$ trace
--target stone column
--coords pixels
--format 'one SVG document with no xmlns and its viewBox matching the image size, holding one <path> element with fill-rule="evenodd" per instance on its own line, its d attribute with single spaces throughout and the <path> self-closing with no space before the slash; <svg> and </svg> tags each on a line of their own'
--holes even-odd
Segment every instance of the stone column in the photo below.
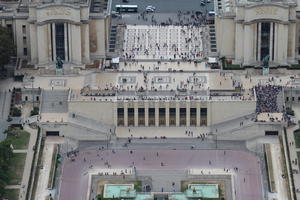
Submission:
<svg viewBox="0 0 300 200">
<path fill-rule="evenodd" d="M 159 102 L 155 102 L 155 126 L 158 127 L 159 125 Z"/>
<path fill-rule="evenodd" d="M 178 101 L 176 101 L 176 126 L 180 126 L 180 112 L 179 114 L 180 110 L 180 102 Z"/>
<path fill-rule="evenodd" d="M 186 126 L 189 127 L 190 125 L 190 106 L 191 102 L 190 101 L 186 101 Z"/>
<path fill-rule="evenodd" d="M 275 28 L 274 32 L 274 36 L 273 34 L 274 40 L 274 48 L 273 46 L 274 50 L 274 56 L 273 61 L 277 63 L 279 62 L 278 57 L 278 23 L 273 22 L 275 23 L 274 30 Z"/>
<path fill-rule="evenodd" d="M 56 61 L 56 34 L 55 23 L 52 23 L 52 41 L 53 55 L 54 61 Z"/>
<path fill-rule="evenodd" d="M 118 111 L 117 113 L 118 107 L 118 102 L 113 102 L 113 124 L 116 126 L 118 126 Z"/>
<path fill-rule="evenodd" d="M 287 64 L 287 52 L 288 34 L 288 25 L 282 24 L 278 24 L 278 43 L 278 60 L 280 64 L 285 65 Z"/>
<path fill-rule="evenodd" d="M 48 37 L 47 24 L 43 25 L 38 25 L 37 28 L 37 34 L 38 56 L 38 64 L 43 65 L 48 63 Z"/>
<path fill-rule="evenodd" d="M 81 27 L 81 34 L 82 38 L 81 38 L 83 42 L 82 45 L 82 52 L 83 62 L 85 63 L 89 63 L 90 61 L 90 54 L 89 47 L 90 49 L 89 44 L 90 44 L 89 41 L 89 24 L 82 24 Z"/>
<path fill-rule="evenodd" d="M 138 102 L 134 102 L 134 126 L 137 127 L 138 125 Z"/>
<path fill-rule="evenodd" d="M 169 101 L 165 103 L 165 105 L 166 113 L 165 111 L 166 117 L 165 116 L 166 119 L 166 127 L 169 127 L 170 115 L 169 111 L 170 109 L 170 102 Z"/>
<path fill-rule="evenodd" d="M 68 62 L 69 60 L 68 56 L 69 52 L 68 43 L 68 23 L 64 23 L 64 41 L 65 55 L 65 61 Z"/>
<path fill-rule="evenodd" d="M 30 41 L 30 47 L 31 57 L 31 61 L 30 59 L 31 64 L 37 64 L 38 62 L 38 49 L 37 42 L 38 44 L 37 38 L 38 40 L 37 35 L 37 25 L 35 24 L 29 24 L 30 34 L 29 33 Z"/>
<path fill-rule="evenodd" d="M 72 62 L 73 57 L 72 54 L 73 50 L 72 49 L 73 45 L 72 44 L 72 39 L 71 28 L 71 24 L 67 24 L 68 28 L 68 35 L 69 43 L 68 47 L 69 51 L 69 62 Z"/>
<path fill-rule="evenodd" d="M 124 103 L 124 126 L 127 127 L 128 125 L 128 103 L 126 100 Z"/>
<path fill-rule="evenodd" d="M 211 110 L 212 104 L 212 102 L 208 102 L 207 105 L 207 126 L 211 126 L 212 125 L 212 121 L 211 116 L 212 118 L 211 114 L 213 114 L 211 112 L 212 108 Z"/>
<path fill-rule="evenodd" d="M 200 102 L 197 102 L 196 105 L 196 126 L 200 126 L 200 119 L 201 121 L 200 111 L 201 107 L 200 109 Z"/>
<path fill-rule="evenodd" d="M 48 59 L 50 62 L 54 60 L 54 56 L 52 60 L 52 46 L 53 48 L 51 41 L 51 36 L 52 38 L 51 31 L 51 27 L 52 25 L 50 23 L 48 24 L 47 25 L 48 33 L 47 31 L 48 41 L 49 41 L 48 44 Z"/>
<path fill-rule="evenodd" d="M 257 29 L 258 33 L 258 37 L 257 39 L 258 43 L 257 41 L 258 46 L 257 49 L 258 53 L 257 54 L 258 56 L 257 61 L 261 61 L 261 23 L 258 23 L 258 31 Z"/>
<path fill-rule="evenodd" d="M 253 26 L 248 24 L 244 25 L 244 34 L 245 32 L 244 41 L 244 64 L 247 65 L 251 64 L 253 61 L 253 54 L 254 50 L 253 39 L 254 38 L 253 35 L 254 35 L 253 30 Z"/>
<path fill-rule="evenodd" d="M 269 60 L 272 61 L 273 61 L 272 55 L 273 43 L 273 22 L 270 22 L 270 37 L 269 48 L 270 46 L 269 51 Z"/>
<path fill-rule="evenodd" d="M 236 23 L 236 29 L 235 33 L 236 37 L 235 48 L 235 58 L 236 62 L 241 63 L 243 62 L 243 56 L 244 46 L 243 48 L 244 42 L 244 33 L 245 35 L 243 27 L 244 26 L 240 23 Z"/>
<path fill-rule="evenodd" d="M 81 64 L 82 60 L 81 51 L 81 42 L 80 37 L 81 39 L 80 26 L 78 25 L 73 25 L 72 23 L 71 28 L 71 32 L 72 38 L 71 36 L 72 48 L 72 62 L 76 64 Z"/>
<path fill-rule="evenodd" d="M 149 102 L 147 101 L 146 100 L 144 104 L 145 108 L 145 127 L 148 127 L 149 125 Z"/>
<path fill-rule="evenodd" d="M 295 22 L 291 22 L 288 26 L 289 30 L 288 28 L 288 41 L 289 39 L 288 46 L 288 59 L 290 63 L 294 63 L 295 62 L 296 48 L 296 24 Z"/>
</svg>

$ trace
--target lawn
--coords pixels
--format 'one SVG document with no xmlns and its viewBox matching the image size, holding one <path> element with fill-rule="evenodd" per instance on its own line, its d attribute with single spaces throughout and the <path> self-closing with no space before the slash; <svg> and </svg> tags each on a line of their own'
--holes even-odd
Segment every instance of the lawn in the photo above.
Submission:
<svg viewBox="0 0 300 200">
<path fill-rule="evenodd" d="M 8 172 L 10 179 L 8 183 L 10 185 L 16 185 L 21 184 L 24 168 L 26 157 L 27 154 L 25 153 L 14 153 L 12 158 L 10 167 Z"/>
<path fill-rule="evenodd" d="M 5 198 L 9 199 L 10 200 L 18 200 L 19 198 L 19 189 L 8 189 L 10 190 L 6 190 L 5 193 Z"/>
<path fill-rule="evenodd" d="M 299 129 L 295 131 L 294 132 L 294 136 L 296 148 L 300 148 L 300 129 Z"/>
<path fill-rule="evenodd" d="M 18 128 L 12 128 L 14 129 L 9 129 L 7 135 L 7 141 L 8 141 L 13 145 L 14 149 L 27 149 L 28 147 L 28 146 L 30 135 L 29 133 L 25 131 Z"/>
</svg>

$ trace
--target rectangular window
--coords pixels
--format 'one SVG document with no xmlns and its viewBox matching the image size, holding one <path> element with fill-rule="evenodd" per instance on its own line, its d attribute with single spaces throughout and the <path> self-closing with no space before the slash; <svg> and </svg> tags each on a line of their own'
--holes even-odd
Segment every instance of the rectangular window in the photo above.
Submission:
<svg viewBox="0 0 300 200">
<path fill-rule="evenodd" d="M 24 56 L 27 56 L 27 48 L 25 48 L 23 49 L 24 53 Z"/>
<path fill-rule="evenodd" d="M 124 108 L 118 108 L 117 111 L 118 122 L 118 126 L 124 126 Z"/>
<path fill-rule="evenodd" d="M 265 136 L 278 136 L 278 131 L 265 131 Z"/>
<path fill-rule="evenodd" d="M 180 108 L 180 126 L 186 126 L 186 108 Z"/>
<path fill-rule="evenodd" d="M 201 108 L 200 111 L 201 118 L 199 119 L 201 119 L 200 124 L 200 126 L 206 126 L 207 124 L 207 108 Z"/>
<path fill-rule="evenodd" d="M 128 126 L 134 126 L 134 108 L 128 108 Z"/>
<path fill-rule="evenodd" d="M 27 44 L 27 39 L 25 35 L 23 38 L 23 45 L 26 46 Z"/>
<path fill-rule="evenodd" d="M 64 41 L 65 43 L 64 36 L 64 24 L 55 24 L 55 30 L 56 38 L 55 36 L 56 42 L 56 55 L 58 58 L 59 56 L 61 60 L 65 60 L 65 45 Z"/>
<path fill-rule="evenodd" d="M 145 126 L 145 109 L 143 108 L 138 108 L 138 125 L 141 126 Z"/>
<path fill-rule="evenodd" d="M 190 125 L 192 126 L 196 126 L 196 120 L 197 122 L 196 118 L 197 120 L 197 116 L 196 112 L 197 114 L 197 109 L 195 108 L 190 108 Z"/>
<path fill-rule="evenodd" d="M 148 113 L 149 115 L 148 120 L 149 126 L 155 126 L 155 108 L 149 108 L 149 112 Z"/>
<path fill-rule="evenodd" d="M 26 25 L 22 25 L 22 33 L 25 34 L 26 34 Z"/>
<path fill-rule="evenodd" d="M 165 108 L 159 108 L 159 125 L 161 126 L 165 126 L 166 124 L 166 119 L 165 116 L 166 118 L 166 113 Z"/>
<path fill-rule="evenodd" d="M 169 125 L 171 126 L 175 126 L 176 124 L 176 108 L 169 108 Z"/>
</svg>

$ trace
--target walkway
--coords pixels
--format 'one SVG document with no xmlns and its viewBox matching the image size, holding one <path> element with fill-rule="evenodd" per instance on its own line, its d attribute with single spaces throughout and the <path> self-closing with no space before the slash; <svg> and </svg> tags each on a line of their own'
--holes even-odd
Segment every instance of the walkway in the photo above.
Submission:
<svg viewBox="0 0 300 200">
<path fill-rule="evenodd" d="M 24 200 L 26 199 L 26 195 L 31 172 L 31 168 L 33 160 L 34 152 L 34 148 L 37 137 L 37 129 L 33 129 L 26 125 L 25 127 L 24 125 L 24 130 L 30 133 L 30 138 L 28 146 L 27 154 L 24 169 L 23 174 L 20 191 L 19 196 L 19 200 Z"/>
<path fill-rule="evenodd" d="M 48 141 L 52 139 L 51 138 L 47 138 L 46 137 L 44 149 L 43 147 L 42 162 L 43 168 L 39 170 L 38 183 L 35 196 L 35 200 L 46 199 L 46 198 L 49 194 L 50 193 L 48 189 L 49 176 L 50 174 L 52 162 L 52 157 L 55 145 L 55 144 Z"/>
</svg>

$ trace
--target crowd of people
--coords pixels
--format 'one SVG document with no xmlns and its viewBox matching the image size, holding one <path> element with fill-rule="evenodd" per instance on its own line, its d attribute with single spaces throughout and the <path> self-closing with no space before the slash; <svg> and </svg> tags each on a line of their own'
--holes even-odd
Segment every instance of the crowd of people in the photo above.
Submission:
<svg viewBox="0 0 300 200">
<path fill-rule="evenodd" d="M 142 59 L 181 60 L 186 61 L 198 59 L 203 59 L 206 55 L 204 51 L 204 46 L 209 45 L 204 43 L 208 41 L 208 31 L 206 27 L 186 26 L 127 26 L 125 32 L 124 44 L 123 49 L 123 58 L 126 60 L 138 59 Z"/>
<path fill-rule="evenodd" d="M 277 103 L 277 99 L 278 95 L 282 90 L 282 86 L 270 85 L 263 86 L 259 85 L 260 86 L 255 86 L 255 90 L 257 99 L 256 110 L 257 113 L 261 113 L 265 112 L 270 113 L 274 113 L 279 112 L 279 109 Z"/>
</svg>

